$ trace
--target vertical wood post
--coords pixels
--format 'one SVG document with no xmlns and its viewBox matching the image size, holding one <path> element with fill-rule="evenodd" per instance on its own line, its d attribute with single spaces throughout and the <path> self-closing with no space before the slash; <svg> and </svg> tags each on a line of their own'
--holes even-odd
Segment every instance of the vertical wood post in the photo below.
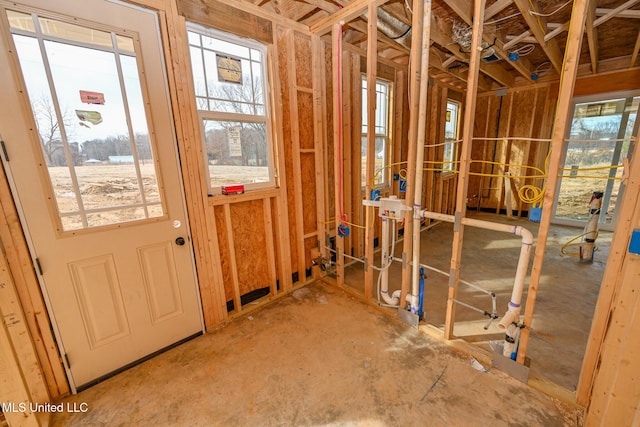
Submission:
<svg viewBox="0 0 640 427">
<path fill-rule="evenodd" d="M 460 276 L 460 269 L 464 227 L 460 221 L 466 216 L 466 209 L 471 151 L 478 81 L 478 75 L 481 56 L 482 29 L 484 21 L 484 13 L 486 0 L 475 0 L 474 5 L 472 47 L 469 69 L 467 88 L 466 101 L 464 108 L 464 114 L 463 133 L 456 201 L 454 231 L 451 259 L 449 285 L 444 335 L 446 339 L 452 339 L 455 320 L 455 304 L 453 300 L 457 296 L 458 284 Z"/>
<path fill-rule="evenodd" d="M 406 207 L 413 208 L 413 201 L 411 195 L 414 195 L 415 181 L 416 137 L 418 128 L 419 100 L 419 83 L 421 75 L 421 56 L 416 53 L 421 51 L 423 22 L 424 0 L 413 0 L 412 37 L 411 52 L 413 52 L 409 69 L 410 82 L 409 86 L 410 94 L 409 111 L 410 115 L 409 124 L 406 187 Z M 401 309 L 406 306 L 406 296 L 411 286 L 412 269 L 408 261 L 412 253 L 412 239 L 407 237 L 413 235 L 413 215 L 411 211 L 407 211 L 405 217 L 403 250 L 402 283 L 400 305 Z"/>
<path fill-rule="evenodd" d="M 369 4 L 368 9 L 368 30 L 367 53 L 367 154 L 366 173 L 365 198 L 370 199 L 371 192 L 375 187 L 374 183 L 375 163 L 376 158 L 375 154 L 376 138 L 376 111 L 377 49 L 377 6 L 374 4 Z M 366 264 L 364 286 L 364 295 L 366 299 L 370 299 L 373 295 L 373 275 L 374 253 L 375 221 L 376 209 L 371 206 L 366 206 L 365 209 L 365 256 Z"/>
</svg>

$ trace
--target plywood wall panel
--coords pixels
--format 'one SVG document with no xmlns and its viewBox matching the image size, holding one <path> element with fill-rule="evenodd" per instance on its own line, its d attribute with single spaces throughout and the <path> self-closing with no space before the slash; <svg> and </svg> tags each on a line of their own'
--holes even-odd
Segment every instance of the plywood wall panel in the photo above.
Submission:
<svg viewBox="0 0 640 427">
<path fill-rule="evenodd" d="M 313 98 L 312 93 L 299 91 L 297 94 L 298 113 L 299 123 L 299 131 L 300 149 L 314 149 L 314 132 L 313 109 Z"/>
<path fill-rule="evenodd" d="M 304 231 L 305 235 L 317 231 L 316 191 L 315 168 L 315 155 L 312 153 L 301 153 L 301 175 L 303 186 L 303 191 Z"/>
<path fill-rule="evenodd" d="M 264 204 L 262 200 L 254 200 L 230 205 L 233 237 L 234 235 L 235 254 L 240 293 L 242 295 L 270 285 L 268 270 L 267 251 L 272 249 L 267 247 L 264 220 Z"/>
<path fill-rule="evenodd" d="M 295 49 L 296 77 L 296 86 L 301 87 L 312 89 L 312 70 L 311 66 L 312 62 L 311 57 L 311 41 L 309 36 L 303 35 L 295 32 L 294 39 Z"/>
</svg>

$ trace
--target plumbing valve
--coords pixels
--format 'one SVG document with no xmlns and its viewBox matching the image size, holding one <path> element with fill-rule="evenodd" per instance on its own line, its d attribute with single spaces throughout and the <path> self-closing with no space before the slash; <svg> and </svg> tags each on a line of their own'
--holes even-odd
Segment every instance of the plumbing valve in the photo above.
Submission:
<svg viewBox="0 0 640 427">
<path fill-rule="evenodd" d="M 314 265 L 318 265 L 322 271 L 325 271 L 330 267 L 331 263 L 329 259 L 322 256 L 315 257 L 317 258 L 312 259 L 312 266 Z"/>
</svg>

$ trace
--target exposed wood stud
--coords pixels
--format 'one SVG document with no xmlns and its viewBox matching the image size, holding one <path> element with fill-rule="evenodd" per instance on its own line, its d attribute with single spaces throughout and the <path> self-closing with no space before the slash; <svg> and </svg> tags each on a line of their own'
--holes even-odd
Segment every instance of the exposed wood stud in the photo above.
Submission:
<svg viewBox="0 0 640 427">
<path fill-rule="evenodd" d="M 474 1 L 472 48 L 468 87 L 466 97 L 463 126 L 461 154 L 460 158 L 455 213 L 457 220 L 454 229 L 450 269 L 449 287 L 444 334 L 446 339 L 454 338 L 455 307 L 454 300 L 457 296 L 458 285 L 460 273 L 464 227 L 459 221 L 465 217 L 471 149 L 473 133 L 477 86 L 477 78 L 479 70 L 480 57 L 479 52 L 481 48 L 482 30 L 484 19 L 485 0 Z"/>
<path fill-rule="evenodd" d="M 596 6 L 596 1 L 590 1 L 587 8 L 586 27 L 587 38 L 588 44 L 591 63 L 591 70 L 593 74 L 597 73 L 598 67 L 599 51 L 598 34 L 598 30 L 595 24 L 596 16 L 595 12 Z"/>
<path fill-rule="evenodd" d="M 406 194 L 410 196 L 405 199 L 407 208 L 413 209 L 413 201 L 410 195 L 414 194 L 416 171 L 415 165 L 416 161 L 417 147 L 416 141 L 418 128 L 419 101 L 419 88 L 421 77 L 421 60 L 420 55 L 413 55 L 409 69 L 409 89 L 410 93 L 409 108 L 409 121 L 407 163 L 407 179 Z M 423 17 L 425 4 L 423 0 L 413 0 L 412 37 L 411 51 L 416 52 L 421 51 L 424 22 Z M 412 270 L 411 265 L 407 262 L 402 265 L 402 277 L 400 307 L 404 309 L 406 305 L 406 296 L 411 288 Z M 411 236 L 413 232 L 413 215 L 411 210 L 407 210 L 405 217 L 404 236 Z M 412 239 L 406 238 L 403 241 L 403 256 L 409 259 L 412 253 Z"/>
<path fill-rule="evenodd" d="M 316 208 L 318 237 L 320 254 L 324 257 L 328 257 L 328 252 L 325 248 L 327 232 L 326 202 L 329 198 L 326 194 L 327 187 L 325 166 L 324 168 L 325 149 L 327 141 L 325 117 L 326 111 L 326 102 L 325 98 L 326 86 L 324 82 L 324 76 L 322 72 L 325 64 L 324 44 L 318 35 L 311 35 L 312 61 L 313 106 L 314 124 L 314 137 L 315 157 L 316 179 Z"/>
<path fill-rule="evenodd" d="M 305 263 L 304 222 L 304 208 L 303 203 L 300 146 L 300 137 L 298 108 L 298 97 L 296 81 L 296 58 L 295 51 L 294 32 L 289 29 L 282 29 L 284 34 L 289 54 L 287 57 L 289 96 L 289 120 L 291 133 L 290 137 L 292 142 L 291 150 L 293 158 L 292 167 L 293 165 L 292 175 L 295 206 L 294 205 L 297 253 L 297 260 L 292 260 L 298 272 L 298 277 L 300 281 L 304 280 L 306 268 Z"/>
<path fill-rule="evenodd" d="M 226 227 L 226 232 L 229 249 L 229 257 L 232 276 L 234 311 L 241 313 L 242 309 L 240 287 L 238 273 L 238 268 L 235 247 L 234 237 L 231 212 L 229 204 L 223 205 L 224 211 L 224 219 Z"/>
<path fill-rule="evenodd" d="M 265 230 L 267 263 L 269 282 L 270 294 L 274 296 L 277 294 L 277 288 L 276 283 L 277 279 L 275 255 L 276 249 L 273 236 L 274 236 L 273 230 L 272 211 L 271 199 L 267 197 L 263 199 L 264 224 Z"/>
<path fill-rule="evenodd" d="M 371 53 L 377 51 L 377 7 L 371 3 L 368 9 L 368 37 L 367 52 L 369 53 L 367 57 L 367 136 L 367 158 L 366 169 L 365 198 L 370 200 L 370 194 L 374 187 L 373 183 L 375 170 L 375 164 L 376 154 L 375 150 L 376 140 L 375 132 L 376 126 L 376 105 L 377 55 Z M 367 261 L 364 282 L 364 293 L 366 299 L 370 299 L 373 295 L 373 266 L 374 254 L 375 218 L 376 212 L 374 207 L 370 206 L 365 206 L 365 220 L 366 224 L 365 233 L 365 258 Z"/>
<path fill-rule="evenodd" d="M 633 51 L 631 58 L 630 67 L 634 67 L 636 63 L 640 49 L 640 31 L 639 31 Z"/>
<path fill-rule="evenodd" d="M 335 23 L 332 27 L 332 68 L 333 90 L 333 135 L 334 151 L 333 155 L 334 171 L 335 208 L 334 210 L 336 231 L 335 236 L 336 258 L 336 281 L 339 287 L 344 285 L 344 239 L 337 234 L 337 227 L 341 224 L 342 218 L 342 184 L 339 178 L 342 174 L 342 159 L 343 157 L 341 144 L 337 143 L 342 139 L 342 131 L 338 118 L 341 114 L 342 103 L 340 101 L 342 97 L 341 92 L 342 88 L 340 62 L 339 60 L 341 53 L 342 25 Z"/>
</svg>

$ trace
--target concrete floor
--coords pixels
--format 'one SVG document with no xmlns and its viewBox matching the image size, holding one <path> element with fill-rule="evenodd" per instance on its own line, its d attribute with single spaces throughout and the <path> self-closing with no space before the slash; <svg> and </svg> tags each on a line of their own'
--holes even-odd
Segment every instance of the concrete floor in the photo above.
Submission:
<svg viewBox="0 0 640 427">
<path fill-rule="evenodd" d="M 535 309 L 527 355 L 531 360 L 531 372 L 573 392 L 577 386 L 584 353 L 612 236 L 612 232 L 600 232 L 596 243 L 599 247 L 593 263 L 581 263 L 578 258 L 562 255 L 560 251 L 563 244 L 584 231 L 580 228 L 551 225 Z M 521 242 L 520 237 L 465 226 L 461 278 L 496 293 L 498 313 L 501 317 L 506 310 L 511 293 Z M 459 305 L 456 311 L 455 335 L 488 350 L 491 340 L 502 340 L 504 336 L 498 329 L 495 320 L 485 332 L 488 318 L 477 312 Z M 452 224 L 441 223 L 421 234 L 421 262 L 448 272 L 450 267 L 451 245 L 453 235 Z M 444 328 L 448 287 L 448 278 L 438 273 L 427 271 L 428 276 L 425 286 L 425 321 L 439 328 Z M 460 284 L 458 298 L 466 303 L 490 312 L 492 308 L 490 296 Z M 482 220 L 520 225 L 530 230 L 536 237 L 539 224 L 523 219 L 509 220 L 504 216 L 469 211 L 468 216 Z M 362 293 L 364 274 L 360 263 L 345 269 L 345 283 Z M 398 289 L 400 285 L 400 264 L 396 263 L 390 270 L 390 290 Z M 396 255 L 400 256 L 403 247 L 400 242 L 396 248 Z M 522 313 L 524 313 L 527 294 L 525 290 Z M 535 252 L 535 245 L 531 257 L 531 263 Z"/>
<path fill-rule="evenodd" d="M 473 367 L 469 356 L 455 353 L 452 349 L 335 287 L 318 281 L 233 321 L 228 326 L 184 344 L 63 401 L 71 405 L 86 403 L 88 412 L 54 414 L 53 426 L 289 426 L 484 426 L 574 426 L 582 424 L 582 414 L 496 370 L 482 372 Z"/>
</svg>

